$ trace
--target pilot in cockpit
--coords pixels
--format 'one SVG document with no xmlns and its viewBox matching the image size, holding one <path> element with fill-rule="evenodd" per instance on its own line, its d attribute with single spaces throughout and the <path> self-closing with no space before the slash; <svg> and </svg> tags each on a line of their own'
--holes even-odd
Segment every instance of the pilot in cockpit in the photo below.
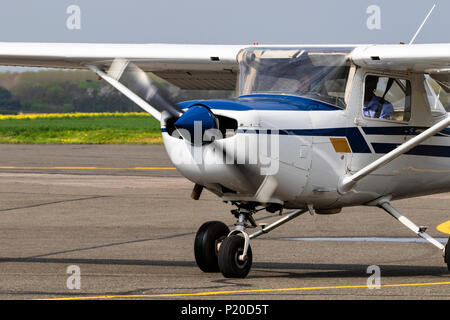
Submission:
<svg viewBox="0 0 450 320">
<path fill-rule="evenodd" d="M 379 77 L 375 76 L 367 76 L 366 78 L 365 87 L 364 106 L 363 110 L 364 116 L 371 118 L 390 119 L 394 116 L 394 106 L 388 101 L 384 99 L 386 95 L 392 85 L 391 79 L 388 83 L 383 97 L 379 97 L 375 94 L 378 84 Z"/>
</svg>

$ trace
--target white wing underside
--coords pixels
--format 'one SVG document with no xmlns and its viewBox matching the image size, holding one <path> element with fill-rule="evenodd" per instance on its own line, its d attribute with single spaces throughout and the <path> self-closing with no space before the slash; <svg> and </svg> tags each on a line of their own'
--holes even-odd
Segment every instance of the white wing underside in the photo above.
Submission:
<svg viewBox="0 0 450 320">
<path fill-rule="evenodd" d="M 247 46 L 221 45 L 188 45 L 166 44 L 93 44 L 71 43 L 0 43 L 0 65 L 74 69 L 88 69 L 89 64 L 106 71 L 115 59 L 125 59 L 139 66 L 142 70 L 153 73 L 183 89 L 201 89 L 234 90 L 236 83 L 238 70 L 238 66 L 236 58 L 239 50 Z"/>
<path fill-rule="evenodd" d="M 88 69 L 89 64 L 95 66 L 101 70 L 107 71 L 112 62 L 116 59 L 125 59 L 139 66 L 144 71 L 153 73 L 183 89 L 202 89 L 233 90 L 236 85 L 238 70 L 237 55 L 240 50 L 249 46 L 243 45 L 193 45 L 171 44 L 93 44 L 71 43 L 0 43 L 0 65 L 78 69 Z M 397 71 L 426 73 L 445 81 L 450 73 L 450 44 L 415 44 L 411 45 L 363 45 L 355 46 L 349 57 L 357 66 L 382 71 Z M 311 47 L 308 45 L 296 45 L 291 47 Z"/>
</svg>

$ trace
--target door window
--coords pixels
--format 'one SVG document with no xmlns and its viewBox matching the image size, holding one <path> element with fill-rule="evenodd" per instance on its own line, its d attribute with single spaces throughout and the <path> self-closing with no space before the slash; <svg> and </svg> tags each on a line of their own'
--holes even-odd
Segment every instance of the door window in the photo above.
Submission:
<svg viewBox="0 0 450 320">
<path fill-rule="evenodd" d="M 373 75 L 369 75 L 365 77 L 363 114 L 367 118 L 389 120 L 393 121 L 408 122 L 411 117 L 411 85 L 409 80 L 389 77 L 382 77 Z"/>
</svg>

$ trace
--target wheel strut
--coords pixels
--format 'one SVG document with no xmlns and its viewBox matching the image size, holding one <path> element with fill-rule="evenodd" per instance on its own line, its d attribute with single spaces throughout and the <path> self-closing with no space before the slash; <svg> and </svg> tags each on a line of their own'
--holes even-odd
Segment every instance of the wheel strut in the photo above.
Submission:
<svg viewBox="0 0 450 320">
<path fill-rule="evenodd" d="M 286 216 L 267 226 L 262 226 L 262 229 L 250 235 L 244 230 L 250 227 L 246 224 L 246 220 L 250 222 L 252 227 L 254 228 L 258 226 L 255 221 L 252 215 L 255 211 L 246 211 L 242 212 L 237 215 L 238 219 L 235 230 L 231 231 L 228 236 L 239 234 L 242 234 L 245 240 L 243 254 L 237 258 L 241 261 L 245 261 L 247 258 L 247 254 L 250 243 L 250 239 L 254 239 L 275 229 L 293 219 L 308 211 L 308 209 L 299 209 L 287 214 Z M 236 215 L 236 211 L 232 213 Z"/>
<path fill-rule="evenodd" d="M 243 253 L 237 257 L 241 261 L 246 261 L 248 257 L 247 258 L 248 249 L 250 245 L 250 238 L 248 234 L 245 231 L 241 230 L 234 230 L 230 232 L 228 236 L 229 237 L 233 235 L 239 234 L 239 233 L 243 235 L 244 239 L 244 246 Z"/>
<path fill-rule="evenodd" d="M 286 216 L 267 226 L 260 225 L 262 229 L 250 235 L 246 232 L 246 228 L 256 228 L 258 225 L 252 215 L 257 211 L 251 207 L 238 207 L 238 209 L 231 212 L 236 216 L 237 220 L 235 225 L 235 229 L 228 233 L 228 237 L 223 241 L 219 249 L 218 256 L 218 262 L 219 268 L 223 275 L 228 278 L 241 278 L 246 277 L 251 268 L 252 260 L 252 253 L 249 240 L 269 232 L 300 215 L 303 213 L 308 212 L 307 208 L 294 211 L 290 213 Z"/>
<path fill-rule="evenodd" d="M 247 208 L 240 207 L 236 210 L 232 210 L 233 215 L 238 219 L 235 225 L 235 229 L 229 233 L 228 237 L 233 235 L 242 234 L 244 238 L 244 244 L 243 253 L 237 257 L 241 261 L 246 261 L 247 257 L 248 249 L 250 245 L 250 238 L 245 230 L 248 228 L 255 228 L 258 226 L 256 222 L 253 217 L 253 214 L 256 212 L 254 208 L 249 209 Z M 250 225 L 247 223 L 249 221 Z"/>
</svg>

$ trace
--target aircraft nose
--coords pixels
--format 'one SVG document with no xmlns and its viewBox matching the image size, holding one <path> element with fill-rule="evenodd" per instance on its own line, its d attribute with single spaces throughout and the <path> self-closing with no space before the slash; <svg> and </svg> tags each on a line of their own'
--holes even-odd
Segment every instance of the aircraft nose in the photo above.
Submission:
<svg viewBox="0 0 450 320">
<path fill-rule="evenodd" d="M 175 128 L 178 129 L 179 133 L 187 140 L 193 142 L 196 137 L 199 137 L 200 141 L 203 141 L 203 137 L 206 130 L 217 128 L 216 121 L 215 117 L 207 107 L 201 105 L 197 105 L 189 108 L 174 124 Z"/>
</svg>

